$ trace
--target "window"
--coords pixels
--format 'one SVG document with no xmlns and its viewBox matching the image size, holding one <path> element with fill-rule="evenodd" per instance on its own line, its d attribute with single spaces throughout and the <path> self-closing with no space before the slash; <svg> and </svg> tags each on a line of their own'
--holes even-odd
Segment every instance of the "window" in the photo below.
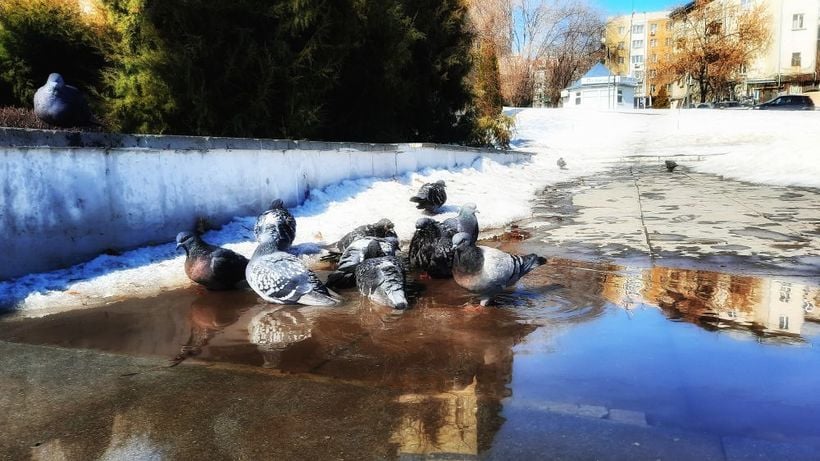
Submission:
<svg viewBox="0 0 820 461">
<path fill-rule="evenodd" d="M 619 35 L 623 35 L 625 31 L 625 27 L 623 26 L 619 26 L 618 29 L 618 33 Z"/>
<path fill-rule="evenodd" d="M 638 81 L 642 81 L 644 76 L 644 72 L 640 71 L 636 71 L 635 73 L 635 77 Z"/>
<path fill-rule="evenodd" d="M 622 89 L 618 89 L 617 94 L 617 102 L 619 103 L 623 103 L 623 91 Z"/>
<path fill-rule="evenodd" d="M 575 105 L 580 105 L 581 103 L 581 92 L 576 92 L 575 103 Z"/>
<path fill-rule="evenodd" d="M 741 0 L 741 2 L 740 3 L 742 8 L 746 9 L 752 6 L 752 1 L 750 0 Z"/>
<path fill-rule="evenodd" d="M 634 49 L 643 48 L 644 44 L 644 41 L 642 40 L 633 40 L 632 43 L 632 48 Z"/>
<path fill-rule="evenodd" d="M 659 62 L 658 61 L 658 55 L 653 53 L 650 57 L 650 62 L 655 63 Z"/>
<path fill-rule="evenodd" d="M 619 56 L 618 59 L 618 64 L 624 64 L 625 60 L 623 56 Z"/>
<path fill-rule="evenodd" d="M 647 72 L 647 75 L 651 78 L 655 78 L 657 75 L 657 70 L 653 69 Z"/>
<path fill-rule="evenodd" d="M 672 44 L 672 39 L 673 38 L 669 37 L 665 39 L 665 45 L 667 46 L 671 46 Z"/>
<path fill-rule="evenodd" d="M 780 316 L 779 319 L 779 328 L 784 330 L 788 330 L 789 328 L 789 317 L 787 316 Z"/>
<path fill-rule="evenodd" d="M 657 23 L 654 23 L 650 25 L 650 33 L 654 35 L 656 33 L 657 29 Z"/>
<path fill-rule="evenodd" d="M 656 47 L 657 43 L 657 40 L 655 39 L 651 39 L 649 43 L 650 47 Z"/>
<path fill-rule="evenodd" d="M 707 25 L 707 35 L 717 35 L 721 33 L 722 28 L 722 24 L 718 21 L 713 21 Z"/>
<path fill-rule="evenodd" d="M 798 53 L 792 53 L 791 64 L 794 67 L 800 67 L 801 65 L 801 53 L 797 52 Z"/>
<path fill-rule="evenodd" d="M 669 22 L 666 22 L 666 29 L 667 31 L 671 31 L 673 25 L 671 21 L 667 21 Z"/>
<path fill-rule="evenodd" d="M 666 89 L 667 93 L 671 93 L 672 89 L 672 85 L 671 83 L 666 85 Z"/>
<path fill-rule="evenodd" d="M 634 64 L 640 64 L 644 62 L 644 56 L 642 55 L 632 55 L 631 58 L 631 62 Z"/>
<path fill-rule="evenodd" d="M 633 25 L 632 29 L 632 33 L 635 34 L 640 34 L 644 33 L 644 25 Z"/>
<path fill-rule="evenodd" d="M 795 30 L 800 30 L 804 29 L 804 16 L 801 12 L 801 14 L 794 14 L 793 17 L 793 22 L 792 29 Z"/>
<path fill-rule="evenodd" d="M 656 86 L 655 84 L 651 84 L 650 87 L 650 93 L 655 94 L 656 92 Z"/>
<path fill-rule="evenodd" d="M 624 49 L 624 41 L 620 41 L 618 44 L 618 48 L 619 50 Z"/>
</svg>

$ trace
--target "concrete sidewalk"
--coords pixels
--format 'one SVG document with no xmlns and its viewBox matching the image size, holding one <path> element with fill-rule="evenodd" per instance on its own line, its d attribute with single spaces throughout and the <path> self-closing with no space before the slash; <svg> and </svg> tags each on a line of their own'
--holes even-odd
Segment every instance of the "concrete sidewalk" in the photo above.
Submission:
<svg viewBox="0 0 820 461">
<path fill-rule="evenodd" d="M 820 190 L 749 184 L 690 171 L 683 164 L 672 173 L 667 172 L 662 163 L 635 161 L 618 165 L 608 173 L 546 188 L 537 199 L 532 218 L 523 222 L 521 226 L 532 232 L 535 241 L 529 244 L 543 250 L 545 242 L 548 251 L 565 256 L 598 259 L 631 259 L 634 264 L 650 265 L 661 260 L 714 269 L 729 269 L 749 273 L 775 271 L 797 275 L 820 275 Z"/>
</svg>

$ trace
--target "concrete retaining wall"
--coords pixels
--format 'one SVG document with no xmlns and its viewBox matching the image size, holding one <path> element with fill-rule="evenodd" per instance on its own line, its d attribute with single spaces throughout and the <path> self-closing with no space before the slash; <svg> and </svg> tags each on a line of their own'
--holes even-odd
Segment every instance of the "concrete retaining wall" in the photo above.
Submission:
<svg viewBox="0 0 820 461">
<path fill-rule="evenodd" d="M 207 217 L 210 223 L 222 224 L 237 216 L 255 215 L 265 208 L 274 197 L 281 197 L 290 208 L 302 202 L 310 189 L 321 188 L 349 179 L 368 177 L 390 177 L 425 168 L 450 168 L 470 165 L 482 156 L 503 164 L 527 160 L 531 154 L 428 144 L 367 144 L 171 136 L 141 136 L 0 128 L 0 177 L 3 181 L 0 196 L 0 280 L 71 265 L 91 258 L 107 250 L 122 250 L 150 244 L 172 241 L 179 229 L 190 229 L 199 217 Z"/>
</svg>

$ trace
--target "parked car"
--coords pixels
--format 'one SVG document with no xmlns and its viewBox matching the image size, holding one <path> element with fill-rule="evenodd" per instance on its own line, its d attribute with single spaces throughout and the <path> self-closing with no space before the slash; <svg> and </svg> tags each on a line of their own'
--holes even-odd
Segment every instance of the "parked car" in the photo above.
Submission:
<svg viewBox="0 0 820 461">
<path fill-rule="evenodd" d="M 774 98 L 766 102 L 754 107 L 754 109 L 763 110 L 814 110 L 814 103 L 810 97 L 803 95 L 782 95 Z"/>
<path fill-rule="evenodd" d="M 699 103 L 696 107 L 696 108 L 701 109 L 709 109 L 713 108 L 713 105 L 710 103 L 706 102 L 704 103 Z"/>
</svg>

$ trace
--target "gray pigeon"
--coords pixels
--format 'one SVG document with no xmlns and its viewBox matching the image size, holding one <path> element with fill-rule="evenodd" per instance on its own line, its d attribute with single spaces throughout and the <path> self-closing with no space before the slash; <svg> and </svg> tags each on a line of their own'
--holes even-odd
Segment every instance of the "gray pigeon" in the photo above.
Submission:
<svg viewBox="0 0 820 461">
<path fill-rule="evenodd" d="M 51 73 L 48 78 L 46 83 L 36 91 L 33 101 L 35 115 L 43 121 L 49 124 L 61 127 L 75 127 L 93 125 L 100 125 L 95 120 L 83 95 L 78 89 L 65 83 L 62 76 L 57 73 Z"/>
<path fill-rule="evenodd" d="M 566 161 L 561 157 L 557 160 L 557 164 L 560 169 L 566 169 L 566 165 L 567 165 Z"/>
<path fill-rule="evenodd" d="M 382 238 L 391 237 L 398 238 L 394 230 L 394 224 L 390 220 L 385 218 L 376 223 L 359 226 L 340 239 L 336 244 L 339 251 L 342 252 L 354 241 L 363 237 L 378 237 Z"/>
<path fill-rule="evenodd" d="M 434 183 L 427 183 L 423 184 L 416 195 L 410 198 L 410 202 L 416 202 L 416 209 L 423 209 L 429 213 L 433 212 L 444 204 L 447 199 L 445 181 L 439 180 Z"/>
<path fill-rule="evenodd" d="M 366 259 L 384 256 L 395 256 L 399 248 L 398 240 L 394 237 L 381 238 L 375 237 L 363 237 L 352 242 L 345 250 L 340 257 L 338 265 L 335 271 L 328 275 L 327 286 L 334 288 L 347 288 L 355 285 L 355 271 L 357 266 Z"/>
<path fill-rule="evenodd" d="M 356 283 L 361 294 L 367 296 L 377 303 L 399 309 L 405 309 L 409 306 L 404 292 L 405 280 L 405 272 L 399 259 L 394 256 L 386 256 L 363 260 L 356 268 Z"/>
<path fill-rule="evenodd" d="M 671 160 L 666 160 L 665 162 L 665 166 L 668 171 L 670 173 L 674 171 L 674 170 L 678 165 L 675 161 Z"/>
<path fill-rule="evenodd" d="M 455 233 L 452 229 L 446 228 L 441 224 L 430 218 L 423 217 L 416 220 L 416 229 L 409 246 L 409 258 L 411 266 L 427 273 L 432 278 L 447 278 L 452 276 L 452 265 L 454 250 L 452 246 L 452 237 Z"/>
<path fill-rule="evenodd" d="M 176 236 L 177 248 L 183 248 L 187 254 L 184 266 L 186 275 L 193 281 L 211 290 L 225 290 L 234 288 L 237 283 L 245 279 L 245 271 L 249 259 L 230 250 L 205 243 L 198 235 L 191 232 L 181 232 Z"/>
<path fill-rule="evenodd" d="M 478 212 L 474 203 L 467 203 L 460 208 L 459 213 L 455 218 L 448 218 L 441 224 L 445 229 L 453 234 L 464 232 L 470 234 L 472 237 L 471 243 L 474 244 L 477 240 L 479 230 L 476 215 Z"/>
<path fill-rule="evenodd" d="M 296 257 L 290 254 L 279 250 L 280 243 L 276 232 L 257 234 L 257 239 L 260 243 L 253 254 L 245 272 L 247 281 L 253 290 L 267 302 L 282 304 L 300 304 L 322 306 L 336 305 L 339 301 L 336 294 L 326 288 L 313 271 L 309 269 Z"/>
<path fill-rule="evenodd" d="M 479 294 L 481 298 L 480 304 L 485 307 L 494 294 L 516 283 L 521 277 L 535 268 L 546 263 L 546 259 L 535 254 L 523 255 L 511 255 L 498 249 L 482 246 L 477 246 L 471 242 L 471 236 L 465 233 L 458 233 L 452 239 L 455 251 L 453 263 L 453 277 L 457 284 L 468 290 Z"/>
<path fill-rule="evenodd" d="M 254 234 L 259 242 L 260 234 L 273 234 L 278 242 L 278 249 L 283 251 L 289 249 L 295 239 L 296 229 L 296 222 L 294 216 L 285 208 L 282 199 L 276 199 L 271 204 L 269 209 L 258 216 L 254 229 Z"/>
</svg>

